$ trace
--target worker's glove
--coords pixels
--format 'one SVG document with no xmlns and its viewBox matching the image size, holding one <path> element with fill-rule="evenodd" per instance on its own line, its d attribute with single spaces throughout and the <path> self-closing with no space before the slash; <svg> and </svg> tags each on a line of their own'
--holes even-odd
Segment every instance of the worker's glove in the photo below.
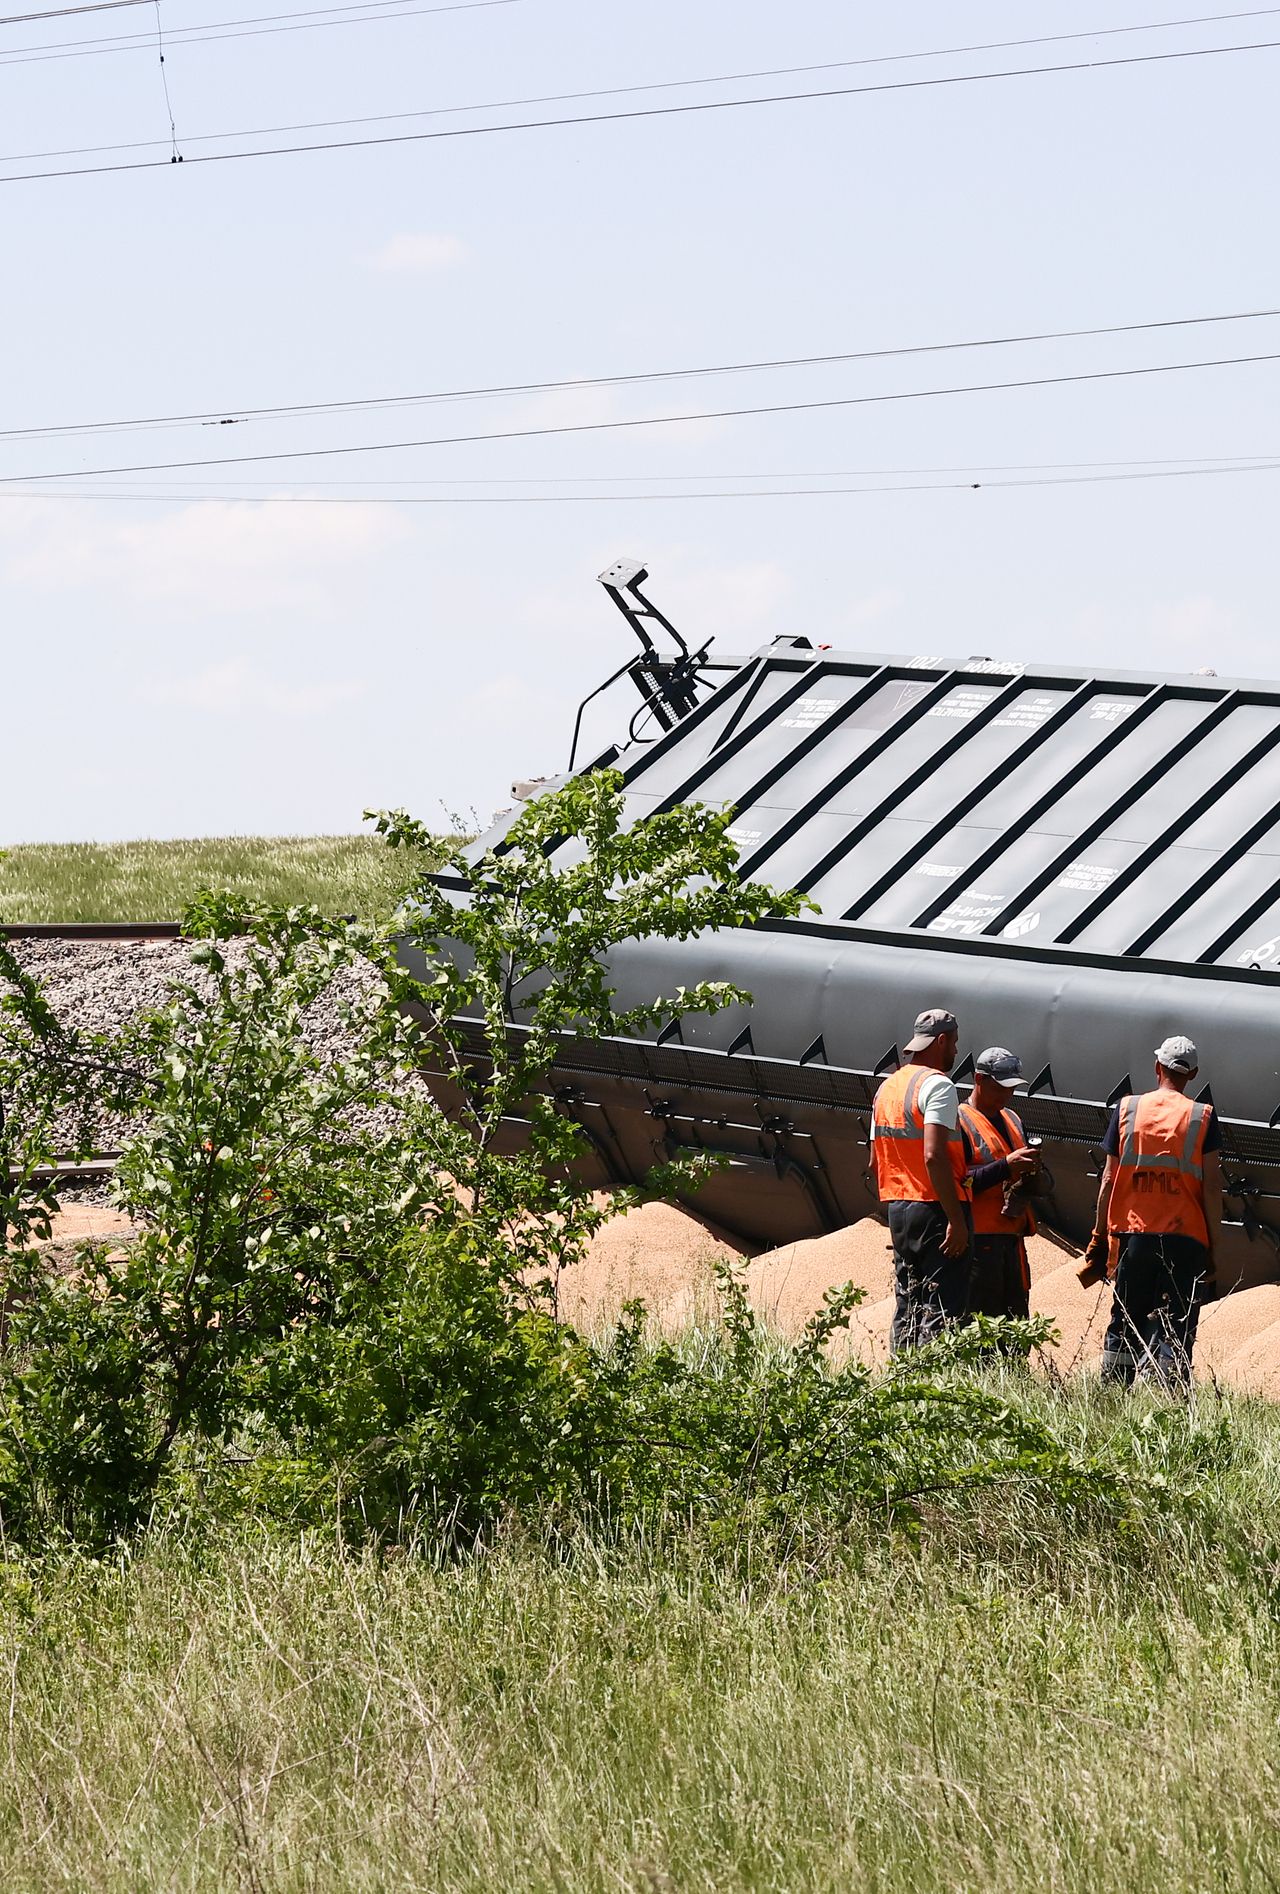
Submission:
<svg viewBox="0 0 1280 1894">
<path fill-rule="evenodd" d="M 1078 1279 L 1083 1286 L 1090 1286 L 1106 1280 L 1109 1251 L 1109 1240 L 1106 1233 L 1093 1230 L 1085 1249 L 1083 1266 L 1077 1271 Z"/>
</svg>

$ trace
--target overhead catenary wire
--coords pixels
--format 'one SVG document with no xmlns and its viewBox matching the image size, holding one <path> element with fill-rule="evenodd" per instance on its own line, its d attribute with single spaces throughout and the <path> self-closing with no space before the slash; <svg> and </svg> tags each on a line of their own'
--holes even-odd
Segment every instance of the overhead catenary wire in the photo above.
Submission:
<svg viewBox="0 0 1280 1894">
<path fill-rule="evenodd" d="M 839 409 L 985 393 L 1102 382 L 1280 361 L 1280 351 L 1261 354 L 1023 378 L 999 382 L 959 384 L 941 388 L 901 390 L 746 407 L 495 430 L 448 436 L 266 451 L 230 456 L 199 457 L 160 463 L 135 463 L 103 468 L 73 468 L 0 476 L 0 484 L 8 485 L 68 479 L 74 480 L 222 466 L 293 462 L 298 460 L 576 434 L 591 434 L 686 423 Z"/>
<path fill-rule="evenodd" d="M 96 422 L 52 423 L 0 430 L 0 440 L 57 439 L 146 432 L 188 426 L 238 426 L 254 421 L 293 419 L 317 415 L 371 412 L 418 405 L 651 384 L 661 382 L 794 369 L 1035 344 L 1280 318 L 1278 307 L 1052 330 L 1042 330 L 802 356 L 790 356 L 583 377 L 489 384 L 391 396 L 362 397 L 251 408 L 226 408 Z"/>
<path fill-rule="evenodd" d="M 809 481 L 887 477 L 904 480 L 929 475 L 1013 472 L 1049 472 L 1120 468 L 1128 469 L 1201 467 L 1248 470 L 1254 465 L 1280 461 L 1280 450 L 1263 453 L 1220 455 L 1190 455 L 1102 460 L 1000 463 L 969 462 L 939 466 L 886 467 L 748 472 L 724 469 L 670 474 L 647 472 L 609 475 L 573 473 L 550 475 L 458 475 L 368 478 L 349 476 L 341 478 L 307 477 L 304 484 L 309 488 L 349 487 L 370 488 L 437 487 L 613 486 L 639 483 L 683 485 L 709 481 Z M 243 479 L 233 481 L 165 482 L 164 493 L 181 496 L 187 488 L 212 487 L 237 496 L 246 488 L 277 489 L 279 481 Z M 111 497 L 118 489 L 94 487 L 90 492 Z"/>
<path fill-rule="evenodd" d="M 244 150 L 194 153 L 187 165 L 219 164 L 243 160 L 318 153 L 581 127 L 594 124 L 617 123 L 911 91 L 1033 77 L 1060 76 L 1280 49 L 1280 39 L 1220 46 L 1179 49 L 1100 60 L 1080 60 L 1049 65 L 939 75 L 861 85 L 633 108 L 615 112 L 567 115 L 546 119 L 505 121 L 495 125 L 456 127 Z M 99 166 L 80 166 L 11 174 L 0 179 L 5 184 L 92 175 L 110 175 L 156 169 L 167 160 L 140 159 Z M 507 4 L 512 0 L 467 0 L 467 6 Z M 443 10 L 466 10 L 460 6 Z"/>
<path fill-rule="evenodd" d="M 621 494 L 399 495 L 393 497 L 278 494 L 245 497 L 223 494 L 73 490 L 0 491 L 0 500 L 91 502 L 101 500 L 174 504 L 364 506 L 468 506 L 665 503 L 826 497 L 929 492 L 963 492 L 1089 485 L 1280 471 L 1280 459 L 1245 465 L 1209 465 L 1116 472 L 1051 475 L 991 480 L 960 480 L 860 485 L 853 487 L 819 487 L 704 491 L 695 493 L 639 492 Z"/>
<path fill-rule="evenodd" d="M 0 27 L 17 24 L 38 23 L 45 20 L 151 4 L 151 0 L 88 0 L 87 4 L 79 4 L 7 16 L 0 16 Z"/>
<path fill-rule="evenodd" d="M 996 42 L 988 42 L 774 68 L 748 70 L 561 93 L 535 95 L 357 117 L 247 128 L 189 136 L 188 145 L 239 138 L 272 136 L 494 110 L 502 110 L 695 87 L 874 66 L 1085 39 L 1159 31 L 1280 14 L 1280 6 L 1243 12 L 1200 16 Z M 152 148 L 158 141 L 144 140 L 113 144 L 52 149 L 0 156 L 0 165 L 55 157 L 102 154 Z M 397 0 L 370 0 L 370 10 L 397 4 Z M 361 12 L 363 8 L 320 8 L 319 12 Z M 309 16 L 281 15 L 261 17 L 284 19 Z M 122 4 L 140 4 L 143 0 L 118 0 Z M 336 22 L 355 25 L 357 20 Z"/>
<path fill-rule="evenodd" d="M 1080 29 L 1070 32 L 977 42 L 771 69 L 752 69 L 742 72 L 665 83 L 672 84 L 700 84 L 907 62 L 920 59 L 948 57 L 1151 32 L 1178 30 L 1197 25 L 1229 24 L 1239 20 L 1275 16 L 1280 7 L 1268 7 L 1117 26 Z M 375 15 L 412 5 L 414 0 L 347 0 L 346 4 L 301 9 L 290 12 L 195 23 L 174 30 L 174 38 L 218 33 L 226 37 L 249 37 L 233 29 L 255 27 L 275 22 L 318 21 L 325 15 Z M 145 45 L 146 35 L 125 33 L 84 40 L 44 42 L 20 50 L 27 54 L 70 54 L 85 50 L 138 50 Z M 148 4 L 150 0 L 105 0 L 110 5 Z M 33 14 L 14 18 L 36 20 L 59 15 Z M 99 10 L 93 6 L 67 8 L 70 13 Z M 648 90 L 647 85 L 613 90 Z M 569 94 L 564 97 L 594 96 L 598 94 Z"/>
<path fill-rule="evenodd" d="M 381 19 L 415 18 L 424 14 L 462 12 L 500 6 L 521 4 L 523 0 L 454 0 L 453 4 L 412 5 L 410 0 L 352 0 L 349 5 L 307 9 L 290 13 L 247 17 L 238 21 L 214 22 L 174 29 L 171 40 L 188 45 L 309 30 L 320 27 L 377 23 Z M 146 50 L 150 39 L 146 34 L 122 34 L 81 41 L 44 43 L 0 55 L 0 65 L 15 65 Z M 292 22 L 296 24 L 270 25 L 271 21 Z M 322 17 L 339 14 L 352 18 Z"/>
</svg>

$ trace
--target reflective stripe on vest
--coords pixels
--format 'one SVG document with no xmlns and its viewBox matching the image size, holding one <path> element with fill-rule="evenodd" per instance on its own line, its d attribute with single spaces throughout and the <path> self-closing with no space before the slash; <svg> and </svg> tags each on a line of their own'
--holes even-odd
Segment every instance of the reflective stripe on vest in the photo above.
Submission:
<svg viewBox="0 0 1280 1894">
<path fill-rule="evenodd" d="M 1009 1109 L 1001 1113 L 1001 1124 L 992 1124 L 971 1102 L 960 1106 L 960 1121 L 969 1142 L 977 1168 L 1010 1156 L 1013 1150 L 1025 1145 L 1025 1136 L 1020 1119 Z M 1020 1215 L 1010 1218 L 1003 1214 L 1004 1185 L 996 1185 L 982 1192 L 972 1191 L 973 1212 L 975 1233 L 1020 1236 L 1034 1233 L 1036 1226 L 1034 1217 L 1028 1206 Z"/>
<path fill-rule="evenodd" d="M 1003 1136 L 999 1127 L 994 1127 L 971 1103 L 960 1106 L 960 1117 L 963 1128 L 967 1134 L 977 1162 L 981 1165 L 989 1164 L 1009 1155 L 1010 1150 L 1015 1147 Z M 1014 1121 L 1020 1138 L 1022 1128 Z"/>
<path fill-rule="evenodd" d="M 885 1124 L 876 1116 L 876 1138 L 885 1137 L 902 1141 L 923 1143 L 924 1128 L 923 1117 L 917 1107 L 917 1096 L 924 1079 L 933 1068 L 910 1067 L 902 1069 L 911 1073 L 902 1101 L 902 1124 Z M 877 1106 L 885 1089 L 883 1085 L 875 1097 Z"/>
<path fill-rule="evenodd" d="M 1138 1167 L 1149 1170 L 1162 1169 L 1174 1170 L 1199 1180 L 1203 1177 L 1201 1141 L 1201 1127 L 1206 1124 L 1207 1108 L 1203 1103 L 1191 1104 L 1181 1151 L 1177 1153 L 1139 1151 L 1137 1135 L 1138 1108 L 1142 1101 L 1134 1096 L 1122 1101 L 1120 1124 L 1120 1151 L 1118 1162 L 1123 1167 Z"/>
<path fill-rule="evenodd" d="M 922 1085 L 936 1074 L 935 1068 L 908 1064 L 886 1079 L 877 1093 L 873 1107 L 874 1136 L 873 1143 L 878 1193 L 882 1202 L 897 1201 L 935 1202 L 938 1198 L 928 1174 L 924 1153 L 924 1116 L 918 1100 Z M 962 1200 L 968 1196 L 963 1145 L 958 1128 L 949 1134 L 948 1148 L 957 1191 Z"/>
<path fill-rule="evenodd" d="M 1122 1098 L 1119 1108 L 1119 1144 L 1109 1218 L 1110 1230 L 1123 1235 L 1132 1232 L 1185 1235 L 1205 1244 L 1208 1240 L 1203 1197 L 1204 1149 L 1213 1109 L 1167 1090 Z"/>
</svg>

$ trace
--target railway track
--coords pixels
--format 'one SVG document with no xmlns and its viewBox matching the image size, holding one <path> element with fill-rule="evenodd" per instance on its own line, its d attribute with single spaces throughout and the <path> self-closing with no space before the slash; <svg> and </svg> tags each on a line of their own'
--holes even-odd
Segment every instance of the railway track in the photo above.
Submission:
<svg viewBox="0 0 1280 1894">
<path fill-rule="evenodd" d="M 61 1182 L 83 1179 L 87 1180 L 110 1176 L 118 1163 L 120 1152 L 106 1152 L 84 1159 L 56 1158 L 49 1164 L 36 1167 L 33 1176 L 40 1181 L 51 1179 Z"/>
<path fill-rule="evenodd" d="M 113 1174 L 119 1159 L 119 1153 L 100 1153 L 88 1159 L 55 1158 L 51 1163 L 36 1167 L 29 1175 L 32 1185 L 41 1185 L 52 1182 L 61 1187 L 76 1184 L 88 1184 L 105 1181 Z"/>
</svg>

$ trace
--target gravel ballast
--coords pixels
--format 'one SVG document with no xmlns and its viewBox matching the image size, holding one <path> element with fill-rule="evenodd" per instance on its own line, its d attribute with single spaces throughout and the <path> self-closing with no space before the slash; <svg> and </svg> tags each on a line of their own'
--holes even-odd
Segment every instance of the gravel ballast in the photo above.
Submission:
<svg viewBox="0 0 1280 1894">
<path fill-rule="evenodd" d="M 203 982 L 209 977 L 192 963 L 193 942 L 178 940 L 85 941 L 37 939 L 14 941 L 11 948 L 22 969 L 39 981 L 51 1006 L 68 1027 L 84 1032 L 118 1033 L 139 1013 L 165 1006 L 175 981 Z M 328 993 L 307 1012 L 306 1038 L 323 1059 L 342 1059 L 354 1051 L 351 1035 L 341 1017 L 341 1009 L 374 987 L 379 977 L 374 968 L 365 964 L 339 973 Z M 123 1123 L 104 1112 L 97 1125 L 96 1148 L 107 1152 L 117 1150 L 127 1130 Z M 372 1130 L 389 1128 L 391 1110 L 381 1108 L 361 1113 L 360 1126 Z M 59 1127 L 60 1149 L 69 1149 L 74 1140 L 70 1122 Z"/>
</svg>

